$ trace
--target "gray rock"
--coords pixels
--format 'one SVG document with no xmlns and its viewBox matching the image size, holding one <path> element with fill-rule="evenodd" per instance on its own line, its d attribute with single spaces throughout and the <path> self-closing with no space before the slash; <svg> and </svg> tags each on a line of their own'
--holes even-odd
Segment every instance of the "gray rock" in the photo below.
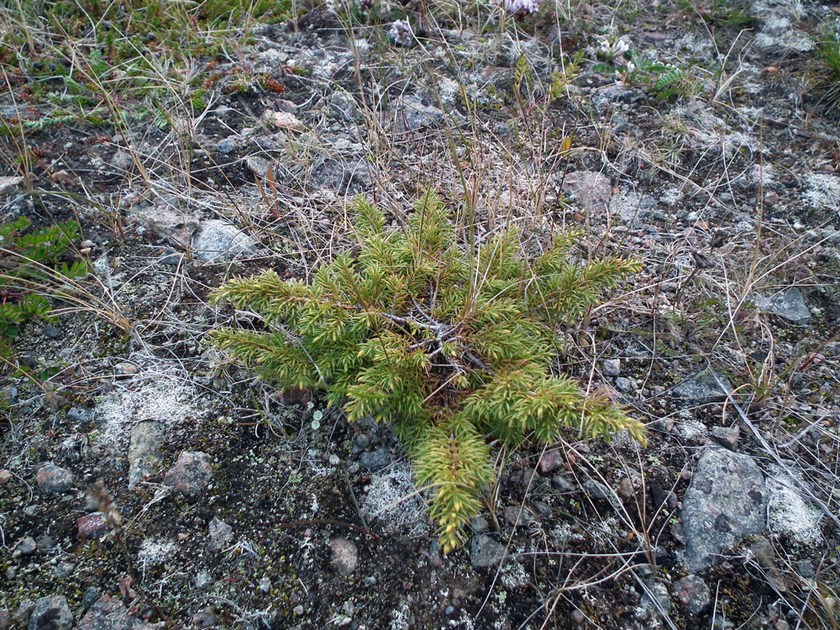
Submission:
<svg viewBox="0 0 840 630">
<path fill-rule="evenodd" d="M 266 178 L 272 168 L 272 162 L 265 158 L 258 156 L 247 156 L 245 159 L 245 163 L 249 170 L 255 175 L 260 178 Z"/>
<path fill-rule="evenodd" d="M 209 550 L 214 551 L 220 551 L 229 545 L 232 541 L 234 537 L 233 529 L 230 525 L 215 517 L 209 522 L 209 535 L 210 541 L 208 545 Z"/>
<path fill-rule="evenodd" d="M 654 613 L 668 615 L 671 610 L 671 602 L 669 593 L 666 585 L 656 580 L 649 580 L 645 582 L 647 588 L 639 603 L 643 607 L 648 609 Z"/>
<path fill-rule="evenodd" d="M 636 387 L 635 382 L 631 379 L 624 377 L 617 377 L 615 380 L 615 386 L 620 392 L 627 393 L 635 391 Z"/>
<path fill-rule="evenodd" d="M 73 627 L 74 621 L 73 615 L 64 596 L 47 596 L 37 600 L 28 621 L 28 630 L 68 630 Z"/>
<path fill-rule="evenodd" d="M 73 486 L 74 477 L 71 471 L 67 469 L 59 467 L 50 462 L 41 467 L 37 472 L 36 478 L 37 484 L 42 492 L 49 493 L 63 493 L 69 490 Z"/>
<path fill-rule="evenodd" d="M 350 575 L 356 570 L 358 563 L 358 547 L 351 541 L 344 538 L 337 538 L 330 541 L 331 557 L 331 564 L 338 574 L 344 576 Z"/>
<path fill-rule="evenodd" d="M 38 550 L 43 551 L 50 551 L 54 549 L 55 545 L 54 541 L 50 535 L 43 533 L 35 540 Z"/>
<path fill-rule="evenodd" d="M 67 419 L 72 422 L 84 425 L 85 424 L 92 424 L 95 419 L 95 410 L 82 407 L 72 407 L 67 413 Z"/>
<path fill-rule="evenodd" d="M 237 147 L 236 137 L 228 137 L 221 140 L 216 144 L 215 148 L 217 152 L 226 155 L 231 153 L 235 151 Z"/>
<path fill-rule="evenodd" d="M 26 625 L 35 607 L 35 602 L 28 599 L 23 599 L 20 603 L 14 617 L 17 622 L 22 625 Z"/>
<path fill-rule="evenodd" d="M 207 588 L 213 584 L 213 579 L 210 573 L 206 570 L 202 570 L 197 573 L 194 580 L 195 585 L 198 590 L 203 590 Z"/>
<path fill-rule="evenodd" d="M 341 194 L 356 194 L 366 190 L 371 186 L 371 181 L 368 167 L 366 163 L 360 160 L 356 161 L 337 160 L 330 158 L 321 158 L 312 168 L 310 175 L 310 183 L 314 188 L 332 190 Z"/>
<path fill-rule="evenodd" d="M 24 179 L 22 176 L 0 176 L 0 195 L 5 195 L 15 190 L 19 185 L 23 183 Z"/>
<path fill-rule="evenodd" d="M 385 447 L 381 447 L 375 451 L 362 453 L 359 460 L 362 466 L 372 471 L 377 471 L 387 466 L 391 460 L 391 456 L 389 450 Z"/>
<path fill-rule="evenodd" d="M 821 525 L 823 514 L 821 510 L 804 499 L 800 493 L 799 484 L 783 469 L 774 465 L 770 470 L 770 475 L 767 480 L 768 497 L 768 511 L 769 529 L 776 534 L 782 535 L 788 540 L 804 545 L 816 545 L 822 540 Z"/>
<path fill-rule="evenodd" d="M 674 387 L 673 392 L 674 396 L 692 405 L 698 405 L 724 401 L 731 390 L 731 385 L 726 377 L 709 368 L 698 373 Z M 723 386 L 718 383 L 718 378 Z"/>
<path fill-rule="evenodd" d="M 795 569 L 800 576 L 806 579 L 810 579 L 816 577 L 816 572 L 813 561 L 810 559 L 805 559 L 794 562 Z"/>
<path fill-rule="evenodd" d="M 363 117 L 355 101 L 351 95 L 340 89 L 335 89 L 330 99 L 330 105 L 332 110 L 338 117 L 346 122 L 363 122 Z"/>
<path fill-rule="evenodd" d="M 397 124 L 399 131 L 417 131 L 425 128 L 437 126 L 444 121 L 444 112 L 436 107 L 423 104 L 420 99 L 414 96 L 407 95 L 401 99 L 399 112 L 398 113 Z"/>
<path fill-rule="evenodd" d="M 527 508 L 522 508 L 518 505 L 512 505 L 505 508 L 503 515 L 508 524 L 515 526 L 526 526 L 534 520 L 532 512 Z"/>
<path fill-rule="evenodd" d="M 244 256 L 253 255 L 257 249 L 257 243 L 249 236 L 228 222 L 217 219 L 211 219 L 202 223 L 192 240 L 192 249 L 194 257 L 199 260 L 207 262 L 229 261 Z"/>
<path fill-rule="evenodd" d="M 129 216 L 130 222 L 138 227 L 138 232 L 158 237 L 152 241 L 163 240 L 174 247 L 183 250 L 189 246 L 192 236 L 199 226 L 199 221 L 196 215 L 190 211 L 179 208 L 177 200 L 170 198 L 159 198 L 154 206 L 139 206 L 132 210 Z"/>
<path fill-rule="evenodd" d="M 566 193 L 574 196 L 582 208 L 590 212 L 605 212 L 612 196 L 612 185 L 609 178 L 602 173 L 590 171 L 579 171 L 566 174 L 562 184 L 562 190 Z"/>
<path fill-rule="evenodd" d="M 11 615 L 8 609 L 2 608 L 4 609 L 0 609 L 0 630 L 6 630 L 10 627 L 11 623 Z"/>
<path fill-rule="evenodd" d="M 489 524 L 485 518 L 480 516 L 475 516 L 470 519 L 470 527 L 474 533 L 478 534 L 486 532 L 489 528 Z"/>
<path fill-rule="evenodd" d="M 54 569 L 54 572 L 57 577 L 63 579 L 69 578 L 73 573 L 75 571 L 76 565 L 74 562 L 68 561 L 58 562 Z"/>
<path fill-rule="evenodd" d="M 738 425 L 731 427 L 725 427 L 717 426 L 711 428 L 711 437 L 722 446 L 732 451 L 737 451 L 740 432 Z"/>
<path fill-rule="evenodd" d="M 791 288 L 781 294 L 777 294 L 770 296 L 758 296 L 754 298 L 755 304 L 761 311 L 773 314 L 787 320 L 796 325 L 806 325 L 812 322 L 812 316 L 810 311 L 805 302 L 802 292 L 797 288 Z"/>
<path fill-rule="evenodd" d="M 678 601 L 684 606 L 691 615 L 699 615 L 710 602 L 711 598 L 711 594 L 709 588 L 702 579 L 695 575 L 690 574 L 674 583 L 674 594 Z"/>
<path fill-rule="evenodd" d="M 280 151 L 284 150 L 288 142 L 288 136 L 281 131 L 270 134 L 257 136 L 252 139 L 253 144 L 258 148 L 266 152 L 273 151 Z"/>
<path fill-rule="evenodd" d="M 191 623 L 192 627 L 203 628 L 210 628 L 215 627 L 218 621 L 218 614 L 212 606 L 208 606 L 194 614 L 191 618 Z"/>
<path fill-rule="evenodd" d="M 82 603 L 83 609 L 86 611 L 94 605 L 99 599 L 101 595 L 101 591 L 96 587 L 90 586 L 85 589 L 83 594 Z"/>
<path fill-rule="evenodd" d="M 619 376 L 621 369 L 621 363 L 620 359 L 608 359 L 603 362 L 603 371 L 604 375 L 609 376 Z"/>
<path fill-rule="evenodd" d="M 129 469 L 128 478 L 128 489 L 136 488 L 137 484 L 151 476 L 156 472 L 162 460 L 163 456 L 160 450 L 165 440 L 165 429 L 162 423 L 154 421 L 145 421 L 137 424 L 131 429 L 128 456 Z"/>
<path fill-rule="evenodd" d="M 620 510 L 622 506 L 618 497 L 614 491 L 603 483 L 593 479 L 588 479 L 583 484 L 583 488 L 589 496 L 595 499 L 609 502 L 614 509 Z"/>
<path fill-rule="evenodd" d="M 621 479 L 618 486 L 617 492 L 620 497 L 625 500 L 632 500 L 635 496 L 635 490 L 631 479 L 627 477 Z"/>
<path fill-rule="evenodd" d="M 563 494 L 571 494 L 579 491 L 578 487 L 568 475 L 562 474 L 555 474 L 552 479 L 552 487 L 554 488 Z"/>
<path fill-rule="evenodd" d="M 505 547 L 489 535 L 485 534 L 480 534 L 473 537 L 471 545 L 470 559 L 471 563 L 474 568 L 483 568 L 497 565 L 504 557 Z"/>
<path fill-rule="evenodd" d="M 170 487 L 176 492 L 191 495 L 196 495 L 205 489 L 212 479 L 212 468 L 209 455 L 201 452 L 184 451 L 180 455 L 175 465 L 168 470 L 164 478 L 164 484 Z"/>
<path fill-rule="evenodd" d="M 32 554 L 36 551 L 37 547 L 36 541 L 32 537 L 28 536 L 20 540 L 13 551 L 13 557 L 27 556 Z"/>
<path fill-rule="evenodd" d="M 129 615 L 129 611 L 119 600 L 103 595 L 94 603 L 90 607 L 77 626 L 77 630 L 151 630 L 159 626 L 156 624 L 150 624 Z"/>
<path fill-rule="evenodd" d="M 129 171 L 134 165 L 134 160 L 131 154 L 127 151 L 120 149 L 119 148 L 110 160 L 111 167 L 120 172 Z"/>
<path fill-rule="evenodd" d="M 745 536 L 764 532 L 768 499 L 765 479 L 761 471 L 751 457 L 718 448 L 706 449 L 697 466 L 683 501 L 682 520 L 683 533 L 686 540 L 686 562 L 690 571 L 700 571 L 714 564 L 716 555 L 729 550 Z"/>
</svg>

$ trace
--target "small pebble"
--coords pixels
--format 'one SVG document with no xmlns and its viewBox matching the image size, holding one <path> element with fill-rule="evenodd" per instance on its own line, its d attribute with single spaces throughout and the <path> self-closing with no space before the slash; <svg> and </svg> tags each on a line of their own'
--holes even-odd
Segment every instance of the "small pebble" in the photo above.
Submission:
<svg viewBox="0 0 840 630">
<path fill-rule="evenodd" d="M 614 377 L 619 375 L 621 371 L 621 363 L 620 359 L 608 359 L 603 362 L 603 371 L 606 376 L 612 376 Z"/>
</svg>

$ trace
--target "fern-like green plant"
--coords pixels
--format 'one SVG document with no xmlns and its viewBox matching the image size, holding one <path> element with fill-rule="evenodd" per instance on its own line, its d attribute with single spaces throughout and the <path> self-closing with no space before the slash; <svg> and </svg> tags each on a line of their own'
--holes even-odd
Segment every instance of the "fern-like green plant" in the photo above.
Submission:
<svg viewBox="0 0 840 630">
<path fill-rule="evenodd" d="M 545 253 L 531 261 L 524 255 L 519 233 L 512 228 L 473 248 L 460 243 L 440 198 L 429 192 L 419 202 L 406 230 L 386 230 L 384 213 L 366 201 L 357 199 L 355 227 L 359 247 L 319 267 L 309 283 L 282 279 L 271 270 L 249 279 L 234 279 L 213 292 L 214 303 L 229 301 L 238 309 L 246 309 L 262 316 L 262 330 L 227 328 L 212 332 L 215 343 L 280 387 L 323 388 L 329 405 L 342 405 L 350 421 L 368 417 L 391 424 L 407 450 L 419 485 L 429 492 L 430 515 L 438 523 L 443 550 L 448 553 L 464 539 L 464 524 L 479 511 L 481 494 L 493 478 L 489 443 L 495 440 L 514 447 L 530 437 L 542 443 L 554 442 L 565 427 L 586 438 L 624 430 L 644 444 L 645 428 L 600 393 L 586 397 L 572 379 L 552 369 L 560 344 L 558 326 L 578 319 L 623 276 L 640 268 L 639 262 L 610 258 L 577 265 L 568 256 L 577 235 L 562 234 Z"/>
<path fill-rule="evenodd" d="M 28 320 L 38 318 L 51 321 L 51 303 L 44 293 L 49 291 L 49 285 L 56 277 L 77 278 L 87 274 L 87 264 L 83 261 L 68 262 L 64 260 L 71 244 L 79 236 L 79 225 L 73 220 L 26 232 L 32 223 L 25 217 L 21 216 L 14 220 L 0 225 L 0 356 L 7 357 L 11 354 L 10 342 L 19 334 L 20 326 Z"/>
</svg>

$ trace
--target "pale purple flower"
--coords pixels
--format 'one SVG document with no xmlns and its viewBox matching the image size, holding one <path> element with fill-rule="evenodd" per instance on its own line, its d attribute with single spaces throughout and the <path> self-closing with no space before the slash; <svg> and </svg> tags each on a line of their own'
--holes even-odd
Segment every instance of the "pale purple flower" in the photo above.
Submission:
<svg viewBox="0 0 840 630">
<path fill-rule="evenodd" d="M 517 17 L 524 17 L 534 13 L 537 11 L 542 0 L 503 0 L 504 8 L 510 13 Z"/>
<path fill-rule="evenodd" d="M 414 42 L 414 35 L 408 20 L 397 20 L 392 23 L 389 34 L 392 39 L 397 45 L 406 46 L 411 46 Z"/>
</svg>

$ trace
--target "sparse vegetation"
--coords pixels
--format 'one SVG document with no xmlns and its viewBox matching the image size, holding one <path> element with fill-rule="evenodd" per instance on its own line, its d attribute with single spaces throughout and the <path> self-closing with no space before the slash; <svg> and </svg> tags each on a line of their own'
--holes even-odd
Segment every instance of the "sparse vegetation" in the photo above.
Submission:
<svg viewBox="0 0 840 630">
<path fill-rule="evenodd" d="M 71 259 L 71 246 L 78 237 L 79 225 L 73 220 L 29 231 L 31 221 L 22 216 L 14 220 L 0 225 L 0 355 L 8 359 L 11 354 L 10 342 L 18 336 L 21 326 L 31 319 L 51 320 L 50 286 L 54 286 L 56 279 L 66 278 L 70 279 L 83 277 L 88 272 L 87 261 Z"/>
</svg>

